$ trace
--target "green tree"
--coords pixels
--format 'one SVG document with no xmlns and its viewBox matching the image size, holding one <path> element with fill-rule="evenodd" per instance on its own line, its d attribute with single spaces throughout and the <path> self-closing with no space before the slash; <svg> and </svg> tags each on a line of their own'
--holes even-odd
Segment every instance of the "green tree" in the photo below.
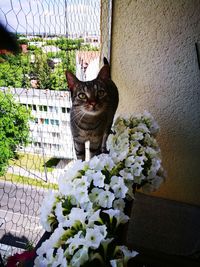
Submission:
<svg viewBox="0 0 200 267">
<path fill-rule="evenodd" d="M 31 72 L 34 77 L 35 75 L 35 79 L 37 79 L 38 83 L 38 88 L 43 89 L 51 89 L 51 83 L 49 78 L 51 73 L 51 70 L 48 64 L 47 59 L 48 59 L 46 54 L 44 53 L 35 53 L 35 61 L 32 67 L 32 68 Z"/>
<path fill-rule="evenodd" d="M 0 91 L 0 175 L 3 175 L 5 172 L 9 162 L 9 159 L 16 157 L 16 150 L 19 145 L 27 146 L 29 140 L 29 127 L 28 122 L 31 118 L 30 112 L 23 106 L 16 102 L 12 94 L 8 92 L 7 93 Z"/>
</svg>

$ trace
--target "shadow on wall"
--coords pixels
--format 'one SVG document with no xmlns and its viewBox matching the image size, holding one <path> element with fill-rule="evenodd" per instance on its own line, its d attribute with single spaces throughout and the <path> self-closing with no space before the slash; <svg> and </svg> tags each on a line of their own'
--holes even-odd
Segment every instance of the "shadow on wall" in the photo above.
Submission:
<svg viewBox="0 0 200 267">
<path fill-rule="evenodd" d="M 11 246 L 22 249 L 27 249 L 27 247 L 30 243 L 30 241 L 24 236 L 18 237 L 13 235 L 9 232 L 10 233 L 6 233 L 0 240 L 0 244 L 2 244 L 6 245 Z"/>
</svg>

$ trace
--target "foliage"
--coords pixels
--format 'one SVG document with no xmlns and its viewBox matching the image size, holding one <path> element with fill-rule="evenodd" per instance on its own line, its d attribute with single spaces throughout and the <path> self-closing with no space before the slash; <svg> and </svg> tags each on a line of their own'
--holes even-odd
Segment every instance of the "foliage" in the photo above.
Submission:
<svg viewBox="0 0 200 267">
<path fill-rule="evenodd" d="M 59 178 L 59 190 L 56 192 L 49 192 L 45 199 L 41 209 L 41 222 L 45 230 L 52 233 L 49 239 L 42 243 L 41 247 L 37 251 L 37 257 L 35 261 L 35 266 L 71 266 L 76 267 L 85 266 L 110 266 L 108 267 L 121 266 L 126 267 L 129 259 L 137 255 L 135 251 L 129 251 L 127 247 L 120 245 L 123 239 L 119 237 L 123 225 L 128 222 L 129 218 L 125 213 L 126 207 L 126 203 L 134 198 L 133 189 L 140 187 L 148 191 L 156 190 L 160 185 L 164 178 L 164 173 L 161 165 L 160 150 L 155 138 L 155 136 L 158 131 L 158 126 L 150 114 L 146 113 L 126 119 L 122 118 L 118 118 L 115 123 L 113 129 L 113 133 L 108 137 L 107 147 L 109 150 L 109 154 L 101 154 L 90 159 L 88 162 L 76 161 L 73 166 L 63 173 Z"/>
<path fill-rule="evenodd" d="M 39 179 L 32 179 L 29 177 L 22 176 L 13 174 L 14 173 L 7 173 L 2 176 L 0 176 L 0 180 L 5 181 L 9 181 L 16 184 L 20 184 L 24 185 L 33 186 L 40 188 L 56 190 L 58 189 L 58 185 L 53 183 L 48 183 Z"/>
<path fill-rule="evenodd" d="M 47 172 L 51 172 L 54 170 L 53 166 L 57 165 L 58 161 L 59 160 L 55 158 L 45 157 L 44 158 L 40 155 L 36 154 L 20 153 L 17 153 L 15 159 L 10 160 L 9 163 L 10 166 L 19 166 L 27 170 L 35 170 L 41 172 L 45 172 L 43 171 L 47 170 Z M 45 167 L 44 164 L 46 161 L 46 168 L 43 167 Z"/>
<path fill-rule="evenodd" d="M 28 39 L 24 38 L 25 39 L 18 39 L 18 42 L 17 40 L 18 44 L 28 44 Z"/>
<path fill-rule="evenodd" d="M 48 45 L 55 45 L 62 50 L 58 52 L 53 52 L 43 53 L 42 48 L 32 45 L 28 45 L 28 53 L 24 54 L 22 53 L 15 56 L 11 54 L 5 55 L 0 55 L 0 87 L 6 87 L 10 86 L 16 88 L 31 88 L 31 80 L 33 79 L 37 80 L 37 88 L 55 90 L 67 90 L 67 84 L 65 76 L 65 71 L 68 70 L 75 73 L 76 59 L 75 60 L 76 50 L 95 51 L 99 49 L 88 44 L 84 44 L 84 39 L 69 39 L 62 37 L 54 40 L 48 40 L 46 41 Z M 49 62 L 56 58 L 61 59 L 61 63 L 56 64 L 55 66 L 51 67 Z M 18 43 L 27 43 L 27 39 L 18 39 Z M 34 41 L 43 41 L 43 38 L 37 37 L 31 40 Z M 32 59 L 34 56 L 34 60 Z"/>
<path fill-rule="evenodd" d="M 12 55 L 1 55 L 1 59 L 0 70 L 0 87 L 7 87 L 9 86 L 18 88 L 19 87 L 30 87 L 30 83 L 27 76 L 30 70 L 30 65 L 28 57 L 26 55 L 20 54 L 16 56 L 11 54 Z"/>
<path fill-rule="evenodd" d="M 81 50 L 84 51 L 99 51 L 99 48 L 98 47 L 94 47 L 89 44 L 82 44 L 81 46 Z"/>
<path fill-rule="evenodd" d="M 51 87 L 51 83 L 49 78 L 50 76 L 51 70 L 47 62 L 47 55 L 45 54 L 35 53 L 35 62 L 32 64 L 31 69 L 31 73 L 33 77 L 34 75 L 34 79 L 36 79 L 38 84 L 38 88 L 43 89 L 50 89 Z"/>
<path fill-rule="evenodd" d="M 30 112 L 26 108 L 15 101 L 11 93 L 7 93 L 0 91 L 0 130 L 1 128 L 0 135 L 0 175 L 4 174 L 8 165 L 10 159 L 14 157 L 16 153 L 16 148 L 20 145 L 24 146 L 28 144 L 29 140 L 29 129 L 28 122 L 30 118 Z"/>
</svg>

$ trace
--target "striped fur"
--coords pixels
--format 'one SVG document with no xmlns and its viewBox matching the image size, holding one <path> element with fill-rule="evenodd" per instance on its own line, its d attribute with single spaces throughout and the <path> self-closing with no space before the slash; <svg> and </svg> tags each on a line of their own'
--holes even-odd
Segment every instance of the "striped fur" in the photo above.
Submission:
<svg viewBox="0 0 200 267">
<path fill-rule="evenodd" d="M 72 100 L 72 107 L 70 115 L 71 127 L 74 143 L 76 154 L 78 159 L 85 159 L 85 142 L 90 140 L 90 151 L 91 157 L 98 154 L 106 152 L 106 141 L 112 125 L 113 120 L 118 104 L 118 91 L 116 86 L 110 77 L 110 68 L 106 59 L 104 59 L 104 65 L 101 69 L 96 79 L 90 81 L 84 82 L 80 81 L 71 73 L 67 71 L 66 76 L 69 88 L 71 92 Z"/>
</svg>

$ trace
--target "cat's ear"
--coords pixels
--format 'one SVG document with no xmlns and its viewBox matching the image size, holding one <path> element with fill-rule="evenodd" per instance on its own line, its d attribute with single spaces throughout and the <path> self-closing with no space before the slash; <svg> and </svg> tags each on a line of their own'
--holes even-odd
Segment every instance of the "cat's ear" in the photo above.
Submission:
<svg viewBox="0 0 200 267">
<path fill-rule="evenodd" d="M 72 92 L 75 87 L 76 85 L 77 84 L 79 83 L 79 81 L 76 77 L 75 75 L 68 71 L 66 71 L 66 77 L 69 89 L 70 89 Z"/>
<path fill-rule="evenodd" d="M 101 68 L 97 77 L 97 79 L 106 80 L 110 79 L 111 78 L 110 71 L 110 67 L 107 59 L 104 57 L 103 62 L 104 60 L 104 66 Z"/>
</svg>

